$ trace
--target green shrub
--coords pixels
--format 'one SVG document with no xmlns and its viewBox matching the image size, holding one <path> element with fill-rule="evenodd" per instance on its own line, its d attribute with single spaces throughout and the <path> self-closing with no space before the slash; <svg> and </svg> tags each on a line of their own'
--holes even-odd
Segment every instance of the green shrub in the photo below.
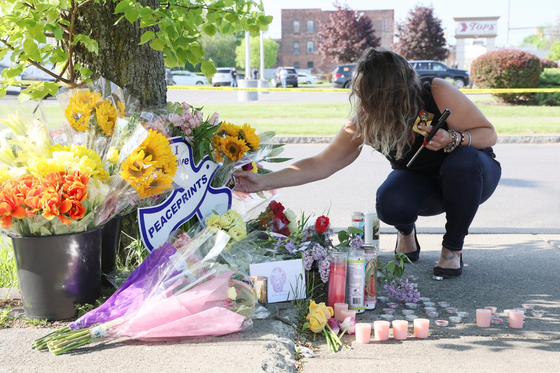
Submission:
<svg viewBox="0 0 560 373">
<path fill-rule="evenodd" d="M 560 68 L 550 68 L 544 70 L 540 77 L 540 82 L 538 88 L 556 88 L 560 89 Z M 539 92 L 534 94 L 534 100 L 538 105 L 545 106 L 560 106 L 560 92 L 543 93 Z"/>
<path fill-rule="evenodd" d="M 477 58 L 472 64 L 471 69 L 471 76 L 474 84 L 479 88 L 536 88 L 539 83 L 539 79 L 541 72 L 541 62 L 539 58 L 532 53 L 514 49 L 504 49 L 486 53 Z M 509 93 L 505 94 L 495 94 L 493 95 L 504 102 L 515 103 L 525 101 L 532 96 L 522 93 Z"/>
</svg>

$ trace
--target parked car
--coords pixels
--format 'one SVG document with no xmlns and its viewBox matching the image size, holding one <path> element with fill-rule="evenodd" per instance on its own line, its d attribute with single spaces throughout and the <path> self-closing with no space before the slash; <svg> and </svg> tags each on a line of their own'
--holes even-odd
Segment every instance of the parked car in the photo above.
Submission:
<svg viewBox="0 0 560 373">
<path fill-rule="evenodd" d="M 21 75 L 23 81 L 43 81 L 54 82 L 56 79 L 51 75 L 35 66 L 29 65 Z M 53 67 L 52 65 L 46 65 L 45 68 L 52 71 Z"/>
<path fill-rule="evenodd" d="M 217 71 L 214 76 L 213 76 L 211 81 L 213 86 L 230 86 L 232 81 L 231 70 L 232 72 L 233 67 L 224 67 L 220 68 L 217 68 Z M 239 80 L 240 78 L 239 73 L 238 71 L 238 75 L 237 79 Z"/>
<path fill-rule="evenodd" d="M 340 65 L 333 71 L 331 81 L 331 86 L 334 88 L 350 88 L 352 75 L 356 64 L 344 64 Z"/>
<path fill-rule="evenodd" d="M 198 75 L 189 71 L 183 70 L 172 71 L 174 85 L 182 86 L 191 85 L 199 85 L 208 84 L 207 78 L 202 75 Z"/>
<path fill-rule="evenodd" d="M 298 84 L 314 84 L 317 82 L 318 78 L 315 76 L 300 72 L 301 73 L 298 73 L 297 81 L 298 79 Z"/>
<path fill-rule="evenodd" d="M 285 67 L 288 73 L 286 81 L 287 85 L 290 85 L 297 89 L 298 86 L 298 74 L 295 69 L 294 67 Z M 272 86 L 277 88 L 282 86 L 282 84 L 280 78 L 280 72 L 282 69 L 282 67 L 278 67 L 275 73 L 275 76 L 271 81 Z"/>
<path fill-rule="evenodd" d="M 470 77 L 468 71 L 464 70 L 450 68 L 446 65 L 438 61 L 428 60 L 417 60 L 408 62 L 413 66 L 420 77 L 427 76 L 432 76 L 444 79 L 449 79 L 453 80 L 453 84 L 458 88 L 462 88 L 470 85 Z"/>
</svg>

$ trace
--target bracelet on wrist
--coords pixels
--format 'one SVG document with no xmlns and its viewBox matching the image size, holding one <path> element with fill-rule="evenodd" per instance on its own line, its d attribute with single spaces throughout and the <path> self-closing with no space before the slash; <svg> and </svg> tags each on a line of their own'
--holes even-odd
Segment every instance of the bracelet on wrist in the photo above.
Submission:
<svg viewBox="0 0 560 373">
<path fill-rule="evenodd" d="M 459 137 L 456 131 L 452 130 L 448 130 L 448 132 L 451 136 L 452 140 L 444 149 L 444 152 L 449 153 L 450 153 L 454 150 L 455 150 L 458 145 L 459 141 Z"/>
</svg>

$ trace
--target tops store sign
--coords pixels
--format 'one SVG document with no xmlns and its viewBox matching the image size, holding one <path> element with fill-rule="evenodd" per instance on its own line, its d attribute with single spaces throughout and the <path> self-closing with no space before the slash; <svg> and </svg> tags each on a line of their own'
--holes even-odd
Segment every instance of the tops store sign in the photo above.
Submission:
<svg viewBox="0 0 560 373">
<path fill-rule="evenodd" d="M 196 166 L 193 161 L 193 153 L 190 144 L 180 137 L 170 138 L 179 164 L 183 167 L 179 167 L 173 182 L 182 188 L 174 190 L 164 202 L 157 206 L 142 208 L 138 209 L 138 218 L 141 237 L 148 250 L 152 251 L 167 241 L 169 235 L 195 215 L 201 221 L 215 211 L 222 215 L 228 211 L 232 203 L 232 194 L 230 189 L 226 187 L 218 188 L 211 187 L 212 179 L 220 165 L 214 162 L 207 156 Z"/>
<path fill-rule="evenodd" d="M 460 20 L 456 19 L 456 37 L 493 37 L 497 36 L 497 20 Z"/>
</svg>

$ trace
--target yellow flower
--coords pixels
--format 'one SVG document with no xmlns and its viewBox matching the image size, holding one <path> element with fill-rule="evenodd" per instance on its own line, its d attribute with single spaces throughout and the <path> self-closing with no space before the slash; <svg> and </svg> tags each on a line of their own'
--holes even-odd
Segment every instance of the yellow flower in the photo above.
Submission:
<svg viewBox="0 0 560 373">
<path fill-rule="evenodd" d="M 158 132 L 150 129 L 148 137 L 143 142 L 140 147 L 144 149 L 146 156 L 151 156 L 151 161 L 156 168 L 163 168 L 165 172 L 174 176 L 177 169 L 177 158 L 173 153 L 168 139 Z"/>
<path fill-rule="evenodd" d="M 311 312 L 307 317 L 308 323 L 308 327 L 312 332 L 316 333 L 320 333 L 323 329 L 327 323 L 327 318 L 320 312 L 319 312 L 311 314 Z"/>
<path fill-rule="evenodd" d="M 125 114 L 125 105 L 122 101 L 118 101 L 117 104 L 117 109 L 118 107 L 117 114 L 119 118 L 123 118 Z"/>
<path fill-rule="evenodd" d="M 11 178 L 10 177 L 10 176 L 7 168 L 4 168 L 0 169 L 0 184 L 2 184 Z"/>
<path fill-rule="evenodd" d="M 137 188 L 136 188 L 140 198 L 143 198 L 163 193 L 171 189 L 172 184 L 173 180 L 173 176 L 163 172 L 162 170 L 157 170 L 151 174 L 147 181 L 143 183 Z"/>
<path fill-rule="evenodd" d="M 324 302 L 322 302 L 318 304 L 317 305 L 315 301 L 311 301 L 309 308 L 310 314 L 316 313 L 319 312 L 323 314 L 327 319 L 331 318 L 334 314 L 333 308 L 331 307 L 327 307 Z"/>
<path fill-rule="evenodd" d="M 238 241 L 242 240 L 247 234 L 246 230 L 238 229 L 237 227 L 233 227 L 228 230 L 228 235 L 234 239 L 232 240 Z"/>
<path fill-rule="evenodd" d="M 70 97 L 69 103 L 65 111 L 65 115 L 71 126 L 79 131 L 84 131 L 88 129 L 91 115 L 98 101 L 101 101 L 102 97 L 100 93 L 87 90 L 79 90 Z"/>
<path fill-rule="evenodd" d="M 221 228 L 220 223 L 220 216 L 216 214 L 214 214 L 206 218 L 206 226 L 215 226 L 219 228 Z"/>
<path fill-rule="evenodd" d="M 221 148 L 224 153 L 226 157 L 233 161 L 237 161 L 241 159 L 244 155 L 246 151 L 250 150 L 250 149 L 243 140 L 230 136 L 228 136 L 223 140 Z"/>
<path fill-rule="evenodd" d="M 34 175 L 42 177 L 49 173 L 54 173 L 65 172 L 65 167 L 56 160 L 54 159 L 48 159 L 44 157 L 36 157 L 38 158 L 33 158 L 28 161 L 28 165 L 27 170 Z"/>
<path fill-rule="evenodd" d="M 128 182 L 131 185 L 135 187 L 139 184 L 142 183 L 142 179 L 147 177 L 156 168 L 151 160 L 151 156 L 146 156 L 143 149 L 139 148 L 132 152 L 125 160 L 122 164 L 122 169 L 123 169 L 120 173 L 122 178 Z"/>
<path fill-rule="evenodd" d="M 222 132 L 223 131 L 228 135 L 236 137 L 238 137 L 241 132 L 242 131 L 240 127 L 228 122 L 222 122 L 221 126 L 216 131 L 215 133 L 218 134 Z"/>
<path fill-rule="evenodd" d="M 221 149 L 223 138 L 217 135 L 215 135 L 212 139 L 212 145 L 214 149 L 214 158 L 216 162 L 222 162 L 223 160 L 223 155 Z"/>
<path fill-rule="evenodd" d="M 260 142 L 260 138 L 259 136 L 255 134 L 255 129 L 250 126 L 251 125 L 245 124 L 244 124 L 242 128 L 242 130 L 243 136 L 246 142 L 251 149 L 251 150 L 255 150 L 260 148 L 259 144 Z"/>
<path fill-rule="evenodd" d="M 112 136 L 115 124 L 117 117 L 117 112 L 114 106 L 108 100 L 104 100 L 103 102 L 98 105 L 95 111 L 96 113 L 97 124 L 103 131 L 106 136 Z"/>
<path fill-rule="evenodd" d="M 107 161 L 108 161 L 113 164 L 115 164 L 118 162 L 119 156 L 119 151 L 117 148 L 113 147 L 112 147 L 108 150 L 107 157 Z"/>
<path fill-rule="evenodd" d="M 231 227 L 233 223 L 233 218 L 227 214 L 223 214 L 225 215 L 220 216 L 219 223 L 222 228 L 229 229 L 230 225 Z"/>
</svg>

